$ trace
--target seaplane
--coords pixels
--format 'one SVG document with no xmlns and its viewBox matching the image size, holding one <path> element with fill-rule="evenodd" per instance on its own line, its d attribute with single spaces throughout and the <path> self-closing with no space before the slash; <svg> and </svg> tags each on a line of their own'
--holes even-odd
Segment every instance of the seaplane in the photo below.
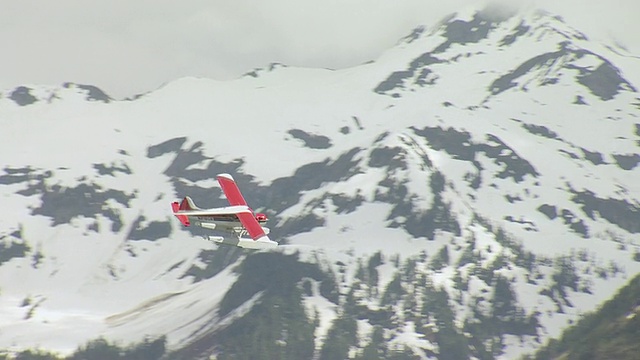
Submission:
<svg viewBox="0 0 640 360">
<path fill-rule="evenodd" d="M 233 245 L 241 248 L 252 249 L 267 249 L 275 247 L 279 244 L 268 237 L 269 229 L 263 226 L 268 220 L 266 215 L 262 213 L 254 213 L 245 200 L 232 176 L 228 174 L 218 174 L 217 180 L 230 206 L 218 208 L 202 209 L 196 206 L 190 196 L 185 196 L 181 203 L 171 202 L 173 214 L 186 228 L 192 225 L 201 227 L 205 229 L 218 231 L 229 236 L 214 236 L 206 235 L 205 239 L 218 244 Z"/>
</svg>

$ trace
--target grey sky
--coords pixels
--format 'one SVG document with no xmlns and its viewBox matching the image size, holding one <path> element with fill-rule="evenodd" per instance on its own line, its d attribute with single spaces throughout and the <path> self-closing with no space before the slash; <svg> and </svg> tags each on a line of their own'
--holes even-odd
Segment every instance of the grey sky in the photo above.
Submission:
<svg viewBox="0 0 640 360">
<path fill-rule="evenodd" d="M 155 89 L 163 83 L 184 76 L 203 76 L 223 80 L 234 78 L 253 68 L 275 61 L 298 66 L 340 68 L 351 66 L 374 59 L 417 25 L 431 25 L 445 15 L 469 5 L 479 5 L 485 1 L 457 0 L 327 0 L 321 1 L 299 0 L 272 0 L 266 1 L 244 0 L 62 0 L 52 1 L 20 0 L 0 0 L 0 47 L 4 50 L 0 60 L 0 84 L 3 88 L 32 83 L 56 85 L 66 81 L 96 85 L 117 98 Z M 593 38 L 608 41 L 613 38 L 625 45 L 632 53 L 640 55 L 640 25 L 638 21 L 640 0 L 522 0 L 510 2 L 543 8 L 563 16 L 567 22 Z"/>
</svg>

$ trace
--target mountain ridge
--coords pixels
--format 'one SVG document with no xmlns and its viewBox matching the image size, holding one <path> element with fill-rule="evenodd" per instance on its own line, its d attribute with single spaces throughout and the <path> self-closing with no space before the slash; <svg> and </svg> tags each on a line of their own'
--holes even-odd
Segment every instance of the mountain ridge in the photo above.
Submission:
<svg viewBox="0 0 640 360">
<path fill-rule="evenodd" d="M 167 347 L 174 350 L 209 341 L 202 354 L 230 355 L 243 349 L 224 344 L 227 329 L 245 328 L 234 321 L 220 327 L 223 303 L 236 304 L 240 323 L 275 326 L 253 310 L 273 303 L 303 302 L 307 319 L 291 318 L 282 331 L 300 327 L 306 338 L 291 341 L 256 332 L 252 336 L 297 349 L 298 344 L 318 358 L 339 352 L 355 358 L 371 350 L 368 333 L 421 358 L 445 358 L 454 338 L 469 343 L 459 356 L 508 358 L 530 350 L 607 297 L 629 275 L 640 271 L 638 262 L 640 202 L 636 179 L 639 114 L 637 90 L 615 63 L 592 49 L 600 48 L 553 17 L 536 13 L 491 21 L 478 12 L 443 20 L 442 26 L 412 36 L 371 63 L 344 70 L 309 70 L 277 65 L 228 83 L 187 77 L 130 101 L 89 99 L 92 89 L 78 86 L 35 89 L 37 101 L 22 106 L 8 95 L 0 98 L 0 111 L 14 133 L 23 134 L 18 151 L 6 133 L 1 150 L 12 155 L 0 175 L 0 187 L 15 210 L 0 221 L 7 260 L 0 262 L 0 301 L 7 310 L 1 317 L 8 325 L 0 334 L 0 346 L 39 344 L 68 353 L 94 333 L 116 340 L 140 340 L 140 335 L 167 335 Z M 179 228 L 168 210 L 169 201 L 188 194 L 205 207 L 224 204 L 212 176 L 232 172 L 252 206 L 263 206 L 270 217 L 273 236 L 283 241 L 276 257 L 297 255 L 299 264 L 317 264 L 323 274 L 287 282 L 284 291 L 264 291 L 268 278 L 250 285 L 242 297 L 229 300 L 231 287 L 243 285 L 241 265 L 270 255 L 216 247 Z M 65 340 L 44 338 L 47 330 L 66 323 L 88 331 Z M 336 332 L 354 328 L 358 334 L 352 343 L 332 346 Z M 51 122 L 57 125 L 51 136 L 37 131 Z M 25 298 L 36 299 L 29 311 L 18 306 Z M 170 314 L 190 304 L 179 322 Z M 492 326 L 492 333 L 482 335 L 477 324 Z M 16 285 L 17 277 L 30 280 Z"/>
</svg>

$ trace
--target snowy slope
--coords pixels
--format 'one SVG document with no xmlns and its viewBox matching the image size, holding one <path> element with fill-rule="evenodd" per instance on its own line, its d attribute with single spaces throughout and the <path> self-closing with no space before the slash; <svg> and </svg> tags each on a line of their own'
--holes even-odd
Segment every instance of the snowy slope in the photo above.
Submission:
<svg viewBox="0 0 640 360">
<path fill-rule="evenodd" d="M 633 256 L 640 251 L 640 96 L 637 91 L 640 61 L 621 50 L 595 43 L 560 20 L 540 11 L 504 17 L 482 11 L 455 15 L 430 29 L 419 28 L 375 61 L 345 70 L 304 69 L 275 64 L 230 82 L 185 77 L 133 100 L 114 101 L 94 87 L 71 84 L 60 86 L 27 85 L 5 91 L 0 101 L 2 166 L 0 184 L 5 210 L 0 220 L 0 316 L 0 349 L 39 347 L 67 353 L 98 335 L 126 343 L 165 334 L 173 350 L 227 326 L 261 300 L 258 293 L 225 319 L 217 315 L 218 304 L 237 276 L 228 265 L 242 262 L 246 255 L 232 249 L 221 249 L 180 228 L 170 215 L 169 202 L 189 194 L 203 207 L 224 204 L 213 178 L 219 172 L 233 173 L 251 205 L 270 214 L 274 237 L 283 243 L 277 252 L 300 253 L 304 261 L 319 262 L 336 271 L 345 266 L 339 286 L 346 292 L 356 281 L 358 264 L 377 252 L 404 260 L 428 256 L 417 265 L 430 281 L 448 291 L 459 325 L 472 318 L 471 303 L 491 308 L 491 298 L 481 297 L 497 283 L 477 275 L 480 268 L 508 278 L 526 315 L 538 313 L 539 333 L 522 342 L 506 335 L 505 359 L 529 350 L 611 296 L 640 266 Z M 440 350 L 408 321 L 390 341 L 410 344 L 424 358 Z M 315 291 L 304 303 L 322 314 L 315 344 L 318 349 L 338 309 Z M 555 292 L 555 271 L 568 258 L 580 276 L 579 285 Z M 377 267 L 380 293 L 403 268 L 386 262 Z M 439 269 L 431 268 L 431 259 L 447 244 L 450 262 Z M 466 250 L 483 260 L 458 266 Z M 456 273 L 467 281 L 469 289 L 463 292 L 454 287 Z M 533 253 L 537 260 L 529 268 L 517 259 Z M 366 321 L 359 322 L 363 339 L 372 330 Z M 381 299 L 362 300 L 372 309 Z M 498 256 L 508 264 L 492 269 Z"/>
</svg>

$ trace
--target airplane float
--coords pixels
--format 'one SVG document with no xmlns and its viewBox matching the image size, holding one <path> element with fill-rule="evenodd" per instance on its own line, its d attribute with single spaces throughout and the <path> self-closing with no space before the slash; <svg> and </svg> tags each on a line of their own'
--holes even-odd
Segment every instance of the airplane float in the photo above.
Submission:
<svg viewBox="0 0 640 360">
<path fill-rule="evenodd" d="M 186 227 L 194 225 L 207 229 L 220 231 L 232 235 L 227 237 L 219 236 L 205 236 L 205 238 L 218 244 L 234 245 L 242 248 L 253 249 L 266 249 L 275 247 L 279 244 L 268 237 L 269 229 L 262 226 L 268 220 L 266 215 L 261 213 L 255 214 L 247 204 L 232 176 L 228 174 L 218 174 L 217 179 L 230 206 L 218 208 L 204 209 L 197 207 L 188 195 L 180 203 L 176 202 L 171 203 L 173 213 L 182 224 Z"/>
</svg>

